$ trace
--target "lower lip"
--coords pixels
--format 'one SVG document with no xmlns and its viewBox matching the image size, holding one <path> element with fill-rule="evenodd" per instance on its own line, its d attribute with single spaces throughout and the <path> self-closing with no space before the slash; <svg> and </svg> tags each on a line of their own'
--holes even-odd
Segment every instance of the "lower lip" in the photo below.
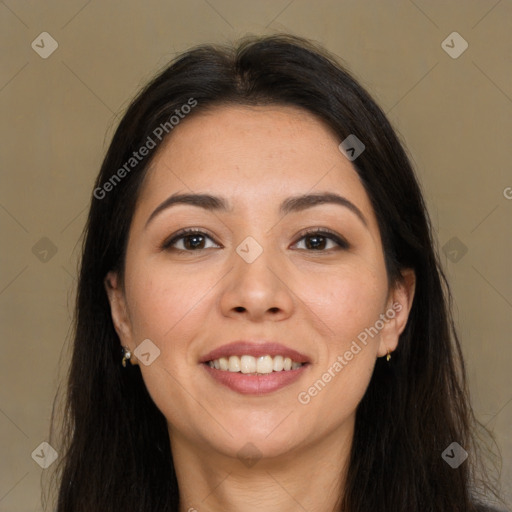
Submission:
<svg viewBox="0 0 512 512">
<path fill-rule="evenodd" d="M 207 364 L 202 364 L 206 371 L 218 382 L 239 393 L 243 394 L 262 395 L 276 391 L 298 380 L 304 373 L 310 364 L 303 364 L 300 368 L 293 370 L 283 371 L 262 375 L 254 375 L 244 374 L 240 372 L 234 372 L 219 370 L 212 368 Z"/>
</svg>

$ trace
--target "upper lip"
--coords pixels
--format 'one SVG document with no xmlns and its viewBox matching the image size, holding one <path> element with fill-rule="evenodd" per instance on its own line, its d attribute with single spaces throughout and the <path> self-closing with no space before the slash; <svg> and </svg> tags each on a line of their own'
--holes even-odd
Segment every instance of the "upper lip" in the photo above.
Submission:
<svg viewBox="0 0 512 512">
<path fill-rule="evenodd" d="M 211 351 L 200 358 L 199 362 L 203 363 L 224 357 L 228 357 L 234 355 L 240 356 L 245 355 L 250 355 L 254 357 L 258 357 L 267 355 L 272 356 L 280 355 L 284 357 L 289 357 L 292 361 L 302 363 L 309 363 L 310 359 L 305 355 L 295 350 L 276 342 L 262 341 L 253 342 L 249 341 L 239 340 L 221 346 Z"/>
</svg>

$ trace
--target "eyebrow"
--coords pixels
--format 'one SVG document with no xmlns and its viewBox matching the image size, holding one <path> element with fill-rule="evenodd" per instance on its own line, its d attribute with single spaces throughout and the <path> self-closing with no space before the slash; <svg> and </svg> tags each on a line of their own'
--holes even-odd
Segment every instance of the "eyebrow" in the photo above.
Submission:
<svg viewBox="0 0 512 512">
<path fill-rule="evenodd" d="M 368 229 L 368 223 L 364 215 L 360 209 L 348 199 L 335 193 L 315 193 L 289 197 L 282 202 L 279 209 L 280 214 L 285 215 L 292 212 L 298 212 L 318 205 L 329 204 L 336 204 L 345 207 L 355 214 Z M 230 212 L 232 208 L 227 200 L 224 198 L 207 194 L 173 194 L 159 205 L 151 214 L 146 222 L 145 227 L 160 213 L 177 204 L 186 204 L 202 208 L 208 211 Z"/>
</svg>

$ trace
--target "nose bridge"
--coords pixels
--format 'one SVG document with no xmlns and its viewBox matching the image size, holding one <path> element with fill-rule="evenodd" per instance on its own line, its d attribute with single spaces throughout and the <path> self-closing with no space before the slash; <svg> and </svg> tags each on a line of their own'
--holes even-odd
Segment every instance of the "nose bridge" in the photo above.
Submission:
<svg viewBox="0 0 512 512">
<path fill-rule="evenodd" d="M 222 300 L 224 312 L 237 311 L 244 311 L 251 316 L 259 316 L 264 315 L 268 312 L 285 314 L 290 312 L 293 302 L 290 291 L 286 285 L 286 280 L 284 274 L 284 263 L 280 259 L 278 250 L 274 247 L 269 246 L 270 237 L 260 236 L 261 244 L 256 238 L 256 236 L 247 236 L 235 249 L 233 256 L 233 272 L 230 272 L 230 285 L 225 289 Z M 283 271 L 282 277 L 278 274 Z"/>
<path fill-rule="evenodd" d="M 266 237 L 258 236 L 260 242 L 252 236 L 248 236 L 236 247 L 235 272 L 237 280 L 241 283 L 249 284 L 255 290 L 260 289 L 259 293 L 264 292 L 275 291 L 276 283 L 274 282 L 276 278 L 273 267 L 279 267 L 277 252 L 269 243 L 270 237 Z M 273 259 L 274 265 L 271 264 Z"/>
</svg>

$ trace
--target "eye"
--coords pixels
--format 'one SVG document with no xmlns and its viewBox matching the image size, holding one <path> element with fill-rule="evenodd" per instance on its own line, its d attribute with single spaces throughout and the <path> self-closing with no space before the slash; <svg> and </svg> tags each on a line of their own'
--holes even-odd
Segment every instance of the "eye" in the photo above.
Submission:
<svg viewBox="0 0 512 512">
<path fill-rule="evenodd" d="M 315 251 L 326 252 L 330 249 L 336 248 L 341 249 L 349 249 L 350 245 L 348 242 L 331 230 L 325 229 L 314 229 L 301 233 L 301 237 L 295 245 L 297 245 L 300 241 L 305 240 L 305 249 Z M 333 243 L 335 247 L 326 248 L 329 242 Z"/>
<path fill-rule="evenodd" d="M 171 239 L 167 240 L 162 244 L 161 249 L 168 250 L 175 250 L 184 252 L 188 252 L 210 248 L 211 247 L 205 247 L 205 243 L 207 239 L 213 242 L 212 238 L 204 232 L 200 230 L 191 228 L 187 228 L 180 231 L 174 235 L 173 235 Z M 220 246 L 214 243 L 215 248 Z"/>
</svg>

